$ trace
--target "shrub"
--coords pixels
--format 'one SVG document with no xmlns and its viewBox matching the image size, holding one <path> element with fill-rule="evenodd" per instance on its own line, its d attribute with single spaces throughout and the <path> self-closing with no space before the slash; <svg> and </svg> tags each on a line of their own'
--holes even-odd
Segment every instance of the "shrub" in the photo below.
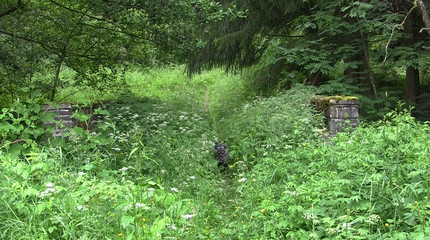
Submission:
<svg viewBox="0 0 430 240">
<path fill-rule="evenodd" d="M 229 234 L 249 239 L 261 237 L 275 239 L 287 238 L 302 239 L 408 239 L 425 238 L 430 236 L 430 227 L 428 223 L 428 187 L 430 183 L 426 176 L 430 173 L 427 171 L 428 159 L 429 126 L 415 121 L 407 110 L 387 114 L 385 120 L 366 126 L 362 126 L 352 133 L 342 133 L 329 140 L 308 142 L 298 146 L 293 150 L 286 150 L 278 146 L 279 150 L 258 158 L 257 164 L 249 171 L 244 173 L 237 182 L 236 187 L 239 208 L 231 210 Z M 237 229 L 236 225 L 243 226 Z"/>
<path fill-rule="evenodd" d="M 314 110 L 311 102 L 315 89 L 311 87 L 300 85 L 276 96 L 267 98 L 256 98 L 253 102 L 243 104 L 242 108 L 236 113 L 226 113 L 220 121 L 217 131 L 219 131 L 221 138 L 227 140 L 231 146 L 231 154 L 241 158 L 246 162 L 253 161 L 258 158 L 264 157 L 270 153 L 286 149 L 293 149 L 300 145 L 309 143 L 315 140 L 319 140 L 324 134 L 324 127 L 322 115 Z"/>
</svg>

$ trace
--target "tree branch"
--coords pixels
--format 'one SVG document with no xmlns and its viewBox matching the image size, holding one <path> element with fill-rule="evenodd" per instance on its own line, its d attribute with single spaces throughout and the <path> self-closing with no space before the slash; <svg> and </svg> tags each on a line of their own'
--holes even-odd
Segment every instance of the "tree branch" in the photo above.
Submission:
<svg viewBox="0 0 430 240">
<path fill-rule="evenodd" d="M 422 15 L 424 23 L 426 27 L 421 29 L 420 32 L 424 30 L 426 30 L 430 36 L 430 19 L 429 15 L 427 11 L 427 8 L 423 0 L 415 0 L 415 4 L 420 8 Z"/>
<path fill-rule="evenodd" d="M 10 8 L 1 13 L 0 14 L 0 18 L 9 14 L 10 14 L 24 6 L 24 3 L 23 5 L 21 0 L 18 0 L 18 1 L 17 5 Z"/>
<path fill-rule="evenodd" d="M 55 48 L 44 43 L 40 41 L 34 40 L 36 39 L 29 38 L 25 36 L 21 36 L 4 30 L 2 29 L 0 29 L 0 34 L 4 34 L 9 36 L 12 37 L 29 42 L 38 44 L 39 45 L 44 49 L 49 52 L 57 55 L 59 54 L 55 51 Z"/>
<path fill-rule="evenodd" d="M 385 63 L 388 57 L 388 51 L 389 45 L 391 42 L 395 32 L 396 28 L 401 27 L 405 24 L 406 20 L 414 9 L 418 7 L 417 6 L 415 3 L 414 6 L 409 10 L 407 14 L 403 20 L 400 24 L 397 24 L 393 27 L 392 32 L 388 41 L 385 47 L 385 50 L 386 54 L 382 63 L 383 64 Z"/>
<path fill-rule="evenodd" d="M 87 12 L 82 12 L 78 10 L 68 7 L 53 0 L 47 0 L 50 2 L 56 5 L 69 11 L 77 13 L 87 17 L 95 20 L 102 21 L 109 23 L 115 26 L 116 26 L 116 23 L 113 22 L 108 20 L 109 19 L 97 17 L 86 13 Z"/>
<path fill-rule="evenodd" d="M 21 142 L 25 142 L 27 140 L 23 139 L 17 139 L 19 140 L 14 140 L 16 141 L 9 142 L 5 144 L 1 147 L 0 148 L 1 149 L 5 148 L 9 145 L 10 145 Z"/>
<path fill-rule="evenodd" d="M 8 32 L 4 30 L 0 29 L 0 33 L 16 38 L 29 42 L 31 42 L 43 45 L 41 42 L 37 42 L 36 40 L 23 36 L 17 35 L 13 33 Z"/>
<path fill-rule="evenodd" d="M 136 33 L 131 33 L 133 32 L 123 30 L 119 28 L 118 29 L 114 29 L 106 27 L 100 26 L 95 26 L 90 24 L 84 23 L 82 23 L 82 25 L 93 28 L 94 29 L 101 29 L 114 33 L 123 34 L 130 37 L 134 39 L 137 39 L 149 41 L 155 43 L 152 39 L 149 39 L 145 37 L 142 37 L 143 35 L 144 34 L 140 35 Z"/>
<path fill-rule="evenodd" d="M 292 38 L 301 38 L 306 36 L 304 35 L 290 35 L 274 34 L 267 34 L 267 36 L 272 37 L 277 37 Z"/>
</svg>

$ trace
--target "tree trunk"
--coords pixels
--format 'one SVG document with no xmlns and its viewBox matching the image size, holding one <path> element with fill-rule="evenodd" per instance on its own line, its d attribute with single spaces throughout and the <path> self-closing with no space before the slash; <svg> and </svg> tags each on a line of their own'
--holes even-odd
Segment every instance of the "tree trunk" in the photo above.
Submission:
<svg viewBox="0 0 430 240">
<path fill-rule="evenodd" d="M 344 70 L 344 75 L 359 80 L 362 85 L 365 89 L 364 94 L 369 96 L 373 95 L 375 99 L 378 99 L 377 91 L 374 77 L 370 62 L 369 50 L 367 37 L 365 35 L 360 21 L 357 17 L 352 23 L 359 25 L 359 31 L 351 33 L 344 39 L 352 45 L 357 46 L 357 49 L 354 55 L 347 59 L 345 59 L 345 63 L 352 62 L 361 62 L 356 69 L 349 67 Z M 353 19 L 350 20 L 353 21 Z"/>
<path fill-rule="evenodd" d="M 406 99 L 411 101 L 415 101 L 415 97 L 419 94 L 420 89 L 419 74 L 419 70 L 414 66 L 407 66 L 406 73 L 406 84 L 405 95 Z M 414 20 L 417 16 L 416 12 L 412 12 L 406 19 L 404 26 L 404 31 L 408 35 L 404 40 L 404 45 L 408 47 L 413 48 L 415 43 L 419 39 L 418 32 L 416 25 L 414 24 Z M 411 61 L 414 59 L 408 59 Z"/>
<path fill-rule="evenodd" d="M 321 71 L 319 71 L 313 74 L 311 74 L 310 78 L 310 82 L 312 86 L 319 86 L 321 84 L 323 75 Z"/>
<path fill-rule="evenodd" d="M 406 72 L 406 99 L 411 101 L 415 101 L 415 97 L 418 95 L 419 95 L 420 86 L 419 81 L 419 70 L 414 68 L 415 67 L 407 67 Z"/>
<path fill-rule="evenodd" d="M 363 58 L 364 66 L 367 68 L 368 72 L 368 77 L 370 81 L 371 88 L 372 88 L 375 99 L 378 99 L 378 96 L 375 83 L 373 72 L 371 68 L 370 63 L 368 51 L 368 48 L 367 39 L 364 38 L 364 35 L 361 31 L 362 43 Z"/>
<path fill-rule="evenodd" d="M 66 49 L 63 49 L 63 50 L 59 59 L 58 65 L 57 66 L 56 75 L 55 77 L 53 86 L 52 91 L 51 98 L 51 102 L 53 102 L 55 97 L 56 92 L 59 81 L 59 75 L 61 71 L 61 67 L 64 61 L 66 54 Z"/>
<path fill-rule="evenodd" d="M 428 31 L 427 32 L 430 36 L 430 19 L 428 11 L 427 13 L 427 8 L 423 0 L 417 0 L 416 3 L 420 9 L 422 14 L 423 21 L 425 25 L 425 28 L 422 28 Z"/>
<path fill-rule="evenodd" d="M 82 15 L 71 31 L 69 33 L 66 39 L 65 44 L 61 52 L 61 53 L 57 67 L 56 74 L 52 91 L 51 99 L 52 103 L 54 100 L 56 91 L 58 86 L 59 80 L 59 75 L 61 71 L 61 67 L 64 62 L 64 60 L 66 56 L 68 45 L 71 39 L 73 34 L 78 27 L 81 23 L 89 8 L 82 14 Z"/>
</svg>

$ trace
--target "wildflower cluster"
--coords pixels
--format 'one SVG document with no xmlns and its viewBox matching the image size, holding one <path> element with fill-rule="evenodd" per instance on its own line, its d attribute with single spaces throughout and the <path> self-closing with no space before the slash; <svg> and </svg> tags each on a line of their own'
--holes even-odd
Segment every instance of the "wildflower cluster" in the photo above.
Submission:
<svg viewBox="0 0 430 240">
<path fill-rule="evenodd" d="M 46 183 L 45 186 L 46 187 L 45 191 L 41 192 L 39 196 L 39 197 L 43 199 L 44 198 L 47 196 L 49 196 L 57 190 L 54 188 L 54 184 L 49 182 L 50 183 Z"/>
<path fill-rule="evenodd" d="M 285 191 L 280 195 L 284 196 L 282 195 L 287 194 L 293 196 L 298 196 L 299 194 L 295 191 L 287 191 L 289 190 Z"/>
<path fill-rule="evenodd" d="M 368 223 L 374 225 L 378 224 L 380 221 L 380 216 L 376 215 L 377 214 L 374 214 L 370 215 L 366 221 Z"/>
</svg>

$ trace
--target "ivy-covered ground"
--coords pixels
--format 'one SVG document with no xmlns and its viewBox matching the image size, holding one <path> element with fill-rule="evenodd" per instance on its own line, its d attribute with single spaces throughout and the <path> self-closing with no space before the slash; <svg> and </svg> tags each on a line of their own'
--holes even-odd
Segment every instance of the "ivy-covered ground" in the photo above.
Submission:
<svg viewBox="0 0 430 240">
<path fill-rule="evenodd" d="M 0 170 L 0 239 L 430 239 L 430 202 L 429 155 L 430 129 L 428 124 L 415 121 L 406 109 L 394 111 L 378 122 L 364 123 L 354 132 L 339 134 L 331 139 L 327 136 L 321 115 L 313 110 L 309 101 L 318 90 L 300 85 L 271 97 L 258 97 L 246 80 L 247 76 L 227 76 L 218 69 L 190 79 L 182 75 L 182 68 L 156 70 L 143 74 L 136 71 L 128 73 L 126 85 L 121 85 L 120 95 L 112 90 L 111 100 L 100 113 L 106 120 L 92 132 L 79 129 L 71 130 L 68 141 L 43 137 L 39 125 L 45 118 L 38 101 L 17 102 L 13 107 L 1 109 L 0 118 L 1 139 Z M 227 171 L 220 173 L 213 155 L 213 148 L 216 141 L 227 143 L 231 160 Z M 91 98 L 89 91 L 73 101 L 90 104 L 84 97 Z"/>
</svg>

